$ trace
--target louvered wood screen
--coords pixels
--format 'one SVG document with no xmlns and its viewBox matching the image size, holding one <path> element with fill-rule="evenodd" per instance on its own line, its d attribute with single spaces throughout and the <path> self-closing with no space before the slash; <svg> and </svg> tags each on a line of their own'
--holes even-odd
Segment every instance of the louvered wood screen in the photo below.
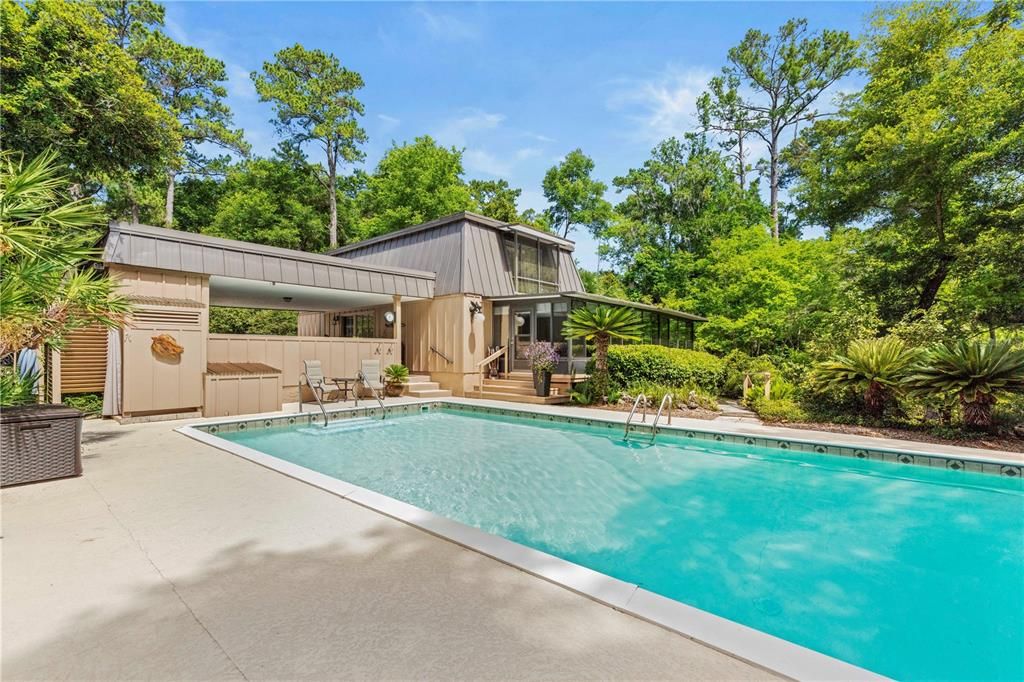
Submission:
<svg viewBox="0 0 1024 682">
<path fill-rule="evenodd" d="M 60 356 L 60 393 L 64 395 L 73 393 L 100 392 L 104 390 L 107 354 L 107 329 L 97 325 L 75 330 L 68 335 Z"/>
</svg>

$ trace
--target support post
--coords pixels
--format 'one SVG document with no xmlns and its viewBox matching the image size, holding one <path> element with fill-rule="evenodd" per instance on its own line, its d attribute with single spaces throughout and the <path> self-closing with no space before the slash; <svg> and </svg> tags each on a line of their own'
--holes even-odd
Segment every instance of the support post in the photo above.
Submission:
<svg viewBox="0 0 1024 682">
<path fill-rule="evenodd" d="M 397 347 L 396 351 L 398 357 L 397 362 L 403 364 L 402 343 L 402 326 L 401 295 L 393 294 L 394 312 L 395 316 L 393 337 Z"/>
</svg>

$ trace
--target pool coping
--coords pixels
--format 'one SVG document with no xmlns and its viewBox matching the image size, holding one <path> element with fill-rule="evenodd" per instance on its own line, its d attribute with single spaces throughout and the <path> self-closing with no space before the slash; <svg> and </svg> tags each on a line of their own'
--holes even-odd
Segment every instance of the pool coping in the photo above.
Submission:
<svg viewBox="0 0 1024 682">
<path fill-rule="evenodd" d="M 888 678 L 808 648 L 649 591 L 635 584 L 620 580 L 577 564 L 406 503 L 396 499 L 224 439 L 204 429 L 221 424 L 237 424 L 252 421 L 252 417 L 182 426 L 174 430 L 188 437 L 285 475 L 489 557 L 615 609 L 667 629 L 721 652 L 776 674 L 799 680 L 884 680 Z M 426 405 L 451 405 L 443 400 L 395 406 L 420 411 Z M 338 413 L 369 412 L 373 408 L 350 408 L 332 411 Z M 271 423 L 280 417 L 266 417 L 259 420 Z M 297 415 L 284 415 L 284 419 L 296 420 Z"/>
</svg>

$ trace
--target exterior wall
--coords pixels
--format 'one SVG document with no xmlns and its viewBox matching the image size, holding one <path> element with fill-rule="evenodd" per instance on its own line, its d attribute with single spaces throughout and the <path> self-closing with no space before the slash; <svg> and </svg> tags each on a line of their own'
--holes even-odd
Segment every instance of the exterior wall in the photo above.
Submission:
<svg viewBox="0 0 1024 682">
<path fill-rule="evenodd" d="M 173 413 L 200 409 L 203 402 L 203 376 L 207 361 L 209 285 L 205 276 L 177 272 L 111 266 L 108 274 L 120 282 L 122 294 L 128 295 L 192 301 L 202 307 L 190 307 L 140 304 L 123 333 L 122 411 L 125 415 L 168 412 Z M 175 360 L 158 357 L 151 349 L 153 336 L 169 334 L 185 351 Z"/>
<path fill-rule="evenodd" d="M 209 362 L 262 363 L 280 370 L 282 386 L 287 389 L 285 399 L 295 396 L 304 360 L 321 360 L 324 376 L 355 378 L 361 360 L 379 359 L 382 368 L 397 361 L 396 342 L 392 339 L 343 338 L 256 335 L 209 334 Z"/>
<path fill-rule="evenodd" d="M 464 395 L 473 384 L 477 371 L 477 363 L 487 356 L 487 326 L 489 322 L 489 303 L 477 296 L 456 294 L 431 300 L 402 303 L 402 319 L 405 325 L 402 333 L 406 354 L 406 364 L 413 373 L 430 374 L 431 378 L 456 395 Z M 483 302 L 485 318 L 482 322 L 470 320 L 469 307 L 472 301 Z M 446 356 L 450 362 L 431 350 L 431 345 Z"/>
</svg>

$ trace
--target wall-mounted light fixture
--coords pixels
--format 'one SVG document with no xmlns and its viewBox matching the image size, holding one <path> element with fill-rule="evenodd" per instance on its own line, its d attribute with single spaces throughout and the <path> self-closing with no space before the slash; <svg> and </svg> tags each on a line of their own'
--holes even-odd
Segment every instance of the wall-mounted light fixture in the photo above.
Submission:
<svg viewBox="0 0 1024 682">
<path fill-rule="evenodd" d="M 470 304 L 469 309 L 471 320 L 482 322 L 485 318 L 483 311 L 482 304 L 478 301 L 471 301 Z"/>
<path fill-rule="evenodd" d="M 392 311 L 386 311 L 383 316 L 384 322 L 386 327 L 391 327 L 395 324 L 396 317 L 395 313 Z"/>
</svg>

